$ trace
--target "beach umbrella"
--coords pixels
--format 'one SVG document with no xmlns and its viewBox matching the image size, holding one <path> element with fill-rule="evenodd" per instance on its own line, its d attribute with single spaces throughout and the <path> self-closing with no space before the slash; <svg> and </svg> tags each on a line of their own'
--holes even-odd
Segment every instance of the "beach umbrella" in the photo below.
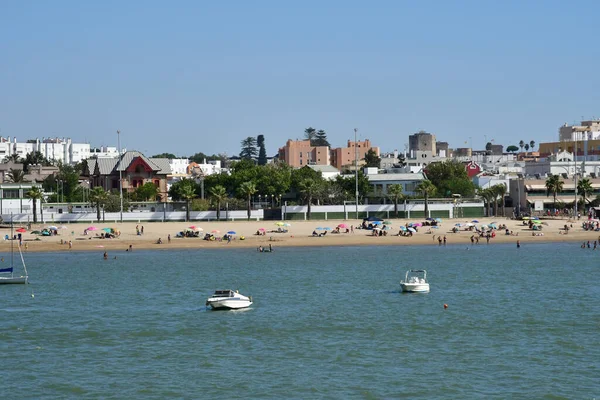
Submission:
<svg viewBox="0 0 600 400">
<path fill-rule="evenodd" d="M 488 227 L 493 229 L 497 229 L 497 228 L 496 224 L 492 223 L 487 225 Z"/>
<path fill-rule="evenodd" d="M 343 229 L 344 229 L 348 228 L 348 225 L 344 223 L 339 224 L 337 227 Z"/>
<path fill-rule="evenodd" d="M 400 230 L 404 231 L 408 230 L 406 229 L 408 228 L 403 225 L 402 224 L 399 228 Z"/>
<path fill-rule="evenodd" d="M 317 228 L 314 229 L 316 230 L 322 230 L 325 228 L 321 227 L 317 227 Z"/>
<path fill-rule="evenodd" d="M 276 222 L 275 225 L 278 226 L 284 226 L 285 224 L 284 222 L 278 221 L 280 222 Z"/>
<path fill-rule="evenodd" d="M 265 231 L 267 229 L 264 228 L 260 228 L 257 230 L 261 231 Z"/>
<path fill-rule="evenodd" d="M 393 223 L 390 221 L 384 221 L 383 224 L 387 225 L 391 225 Z"/>
<path fill-rule="evenodd" d="M 193 225 L 188 228 L 194 230 L 195 230 L 198 228 L 194 225 Z"/>
<path fill-rule="evenodd" d="M 220 233 L 220 230 L 215 230 L 217 229 L 213 230 L 212 229 L 211 233 Z"/>
<path fill-rule="evenodd" d="M 434 218 L 428 217 L 427 219 L 426 217 L 426 221 L 434 221 Z"/>
<path fill-rule="evenodd" d="M 406 229 L 408 229 L 408 231 L 415 233 L 416 231 L 414 228 L 410 227 Z"/>
<path fill-rule="evenodd" d="M 292 226 L 291 225 L 290 223 L 284 223 L 283 226 L 288 227 Z"/>
<path fill-rule="evenodd" d="M 98 229 L 98 228 L 94 226 L 91 226 L 86 229 L 89 231 L 93 231 Z"/>
<path fill-rule="evenodd" d="M 228 231 L 227 234 L 231 235 L 235 235 L 237 233 L 234 231 Z"/>
<path fill-rule="evenodd" d="M 55 226 L 49 226 L 48 229 L 53 230 L 57 230 L 59 229 Z"/>
<path fill-rule="evenodd" d="M 479 223 L 479 221 L 477 220 L 473 220 L 470 222 L 475 223 Z"/>
<path fill-rule="evenodd" d="M 17 232 L 21 233 L 26 232 L 26 229 L 24 228 L 20 228 L 16 229 L 16 231 Z"/>
<path fill-rule="evenodd" d="M 111 233 L 112 231 L 112 229 L 110 228 L 103 228 L 102 230 L 108 233 Z"/>
<path fill-rule="evenodd" d="M 327 231 L 330 231 L 332 229 L 329 227 L 324 227 L 323 229 Z"/>
<path fill-rule="evenodd" d="M 443 222 L 442 218 L 435 218 L 436 223 L 437 222 L 441 222 L 439 223 Z"/>
</svg>

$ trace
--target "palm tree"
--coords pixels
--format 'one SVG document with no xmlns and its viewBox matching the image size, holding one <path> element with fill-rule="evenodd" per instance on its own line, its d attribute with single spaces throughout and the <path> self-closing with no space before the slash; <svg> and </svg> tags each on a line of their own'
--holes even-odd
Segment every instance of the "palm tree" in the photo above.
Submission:
<svg viewBox="0 0 600 400">
<path fill-rule="evenodd" d="M 392 198 L 394 202 L 394 207 L 395 217 L 398 218 L 398 202 L 403 196 L 402 191 L 403 193 L 403 189 L 402 185 L 398 184 L 393 184 L 388 187 L 387 192 L 388 192 L 388 196 Z"/>
<path fill-rule="evenodd" d="M 524 146 L 526 152 L 528 152 L 530 146 L 528 146 L 530 145 L 526 143 Z"/>
<path fill-rule="evenodd" d="M 531 140 L 529 144 L 531 149 L 532 149 L 532 152 L 534 148 L 536 143 L 535 142 L 534 140 Z"/>
<path fill-rule="evenodd" d="M 436 188 L 431 181 L 426 179 L 420 182 L 416 187 L 416 191 L 420 193 L 424 196 L 425 203 L 424 212 L 426 218 L 429 217 L 428 200 L 429 196 L 434 195 L 437 189 Z"/>
<path fill-rule="evenodd" d="M 8 156 L 4 159 L 4 163 L 18 163 L 20 160 L 20 156 L 17 154 L 13 154 Z"/>
<path fill-rule="evenodd" d="M 500 204 L 504 205 L 504 197 L 506 193 L 506 186 L 503 182 L 502 184 L 498 184 L 493 186 L 490 188 L 493 195 L 494 200 L 495 212 L 495 216 L 498 216 L 498 207 L 499 207 L 498 203 L 500 202 Z M 504 207 L 502 207 L 502 208 L 504 212 Z"/>
<path fill-rule="evenodd" d="M 246 181 L 241 184 L 239 188 L 239 193 L 247 198 L 247 215 L 249 221 L 251 217 L 251 201 L 252 197 L 257 191 L 257 189 L 255 183 L 250 181 Z"/>
<path fill-rule="evenodd" d="M 24 179 L 25 173 L 24 171 L 20 169 L 10 168 L 8 174 L 7 172 L 7 177 L 9 181 L 9 182 L 16 183 L 20 183 L 25 181 Z"/>
<path fill-rule="evenodd" d="M 521 148 L 521 152 L 523 150 L 525 143 L 522 139 L 519 143 L 519 147 Z"/>
<path fill-rule="evenodd" d="M 101 218 L 100 211 L 100 206 L 104 207 L 108 198 L 108 193 L 100 186 L 95 186 L 90 193 L 89 199 L 92 204 L 96 206 L 97 214 L 97 221 L 99 222 Z"/>
<path fill-rule="evenodd" d="M 562 192 L 564 183 L 561 179 L 559 175 L 552 175 L 547 178 L 545 183 L 546 189 L 546 193 L 547 197 L 551 192 L 553 194 L 554 204 L 555 207 L 556 205 L 556 197 L 559 192 Z"/>
<path fill-rule="evenodd" d="M 224 187 L 220 185 L 217 185 L 211 188 L 210 188 L 209 192 L 212 198 L 216 201 L 217 221 L 221 220 L 220 219 L 220 212 L 221 204 L 228 196 L 225 187 Z"/>
<path fill-rule="evenodd" d="M 492 188 L 488 188 L 484 189 L 480 188 L 477 193 L 480 197 L 484 199 L 484 203 L 487 211 L 486 214 L 488 217 L 491 216 L 491 201 L 493 197 L 493 195 L 491 189 Z"/>
<path fill-rule="evenodd" d="M 314 196 L 318 190 L 319 186 L 318 182 L 310 178 L 302 180 L 299 184 L 299 189 L 306 201 L 308 206 L 307 217 L 310 221 L 311 217 L 311 207 L 312 201 Z"/>
<path fill-rule="evenodd" d="M 40 187 L 36 186 L 34 186 L 26 193 L 26 197 L 32 199 L 33 205 L 33 220 L 34 224 L 37 223 L 37 201 L 39 198 L 40 202 L 40 207 L 41 221 L 43 224 L 43 211 L 41 206 L 41 202 L 43 199 L 43 192 Z"/>
<path fill-rule="evenodd" d="M 587 198 L 591 195 L 593 194 L 594 190 L 590 181 L 589 178 L 582 178 L 582 179 L 578 181 L 577 186 L 578 193 L 580 193 L 583 201 L 583 203 L 584 209 L 587 202 Z"/>
<path fill-rule="evenodd" d="M 194 181 L 190 179 L 191 180 L 182 180 L 182 182 L 178 189 L 178 193 L 181 198 L 185 199 L 186 203 L 186 221 L 190 221 L 190 204 L 193 199 L 197 197 L 195 190 L 196 190 Z"/>
</svg>

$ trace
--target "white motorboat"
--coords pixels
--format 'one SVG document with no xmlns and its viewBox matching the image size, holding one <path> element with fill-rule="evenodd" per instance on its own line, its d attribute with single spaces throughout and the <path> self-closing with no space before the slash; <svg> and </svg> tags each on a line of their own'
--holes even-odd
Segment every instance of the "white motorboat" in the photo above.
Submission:
<svg viewBox="0 0 600 400">
<path fill-rule="evenodd" d="M 408 270 L 405 276 L 405 280 L 400 282 L 401 287 L 403 292 L 429 292 L 430 288 L 429 284 L 427 280 L 427 274 L 426 270 Z"/>
<path fill-rule="evenodd" d="M 216 290 L 212 296 L 208 298 L 206 302 L 206 306 L 210 306 L 213 310 L 222 309 L 237 309 L 246 308 L 253 304 L 252 297 L 248 297 L 240 294 L 239 291 L 227 290 Z"/>
</svg>

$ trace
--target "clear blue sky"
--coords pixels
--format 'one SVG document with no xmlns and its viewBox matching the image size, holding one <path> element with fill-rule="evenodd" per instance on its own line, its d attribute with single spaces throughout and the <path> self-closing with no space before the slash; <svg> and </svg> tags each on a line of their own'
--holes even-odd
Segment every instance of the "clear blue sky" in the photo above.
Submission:
<svg viewBox="0 0 600 400">
<path fill-rule="evenodd" d="M 121 129 L 121 146 L 152 154 L 167 151 L 183 157 L 197 152 L 239 154 L 241 139 L 264 133 L 269 156 L 288 139 L 302 138 L 306 126 L 327 130 L 329 142 L 336 148 L 354 138 L 353 129 L 357 127 L 360 139 L 368 138 L 383 151 L 403 150 L 409 134 L 425 129 L 453 147 L 463 146 L 472 136 L 473 146 L 482 149 L 485 137 L 505 146 L 522 140 L 555 141 L 560 124 L 600 115 L 600 54 L 598 50 L 600 2 L 594 1 L 248 1 L 35 1 L 3 0 L 0 4 L 0 135 L 24 139 L 57 136 L 93 144 L 117 146 L 116 129 Z"/>
</svg>

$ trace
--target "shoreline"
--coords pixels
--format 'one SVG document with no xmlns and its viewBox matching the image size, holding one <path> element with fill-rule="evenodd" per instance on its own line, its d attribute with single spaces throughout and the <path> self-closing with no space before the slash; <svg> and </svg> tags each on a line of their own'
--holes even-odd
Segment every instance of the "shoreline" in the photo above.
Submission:
<svg viewBox="0 0 600 400">
<path fill-rule="evenodd" d="M 354 229 L 354 233 L 342 233 L 336 234 L 330 231 L 323 237 L 313 237 L 312 233 L 318 227 L 328 227 L 333 229 L 340 223 L 357 226 L 363 221 L 330 220 L 326 221 L 284 221 L 290 224 L 286 233 L 271 232 L 280 228 L 272 221 L 198 222 L 157 222 L 144 224 L 128 223 L 117 224 L 111 223 L 95 223 L 98 230 L 92 231 L 86 236 L 83 231 L 90 225 L 84 224 L 59 226 L 58 235 L 45 237 L 33 235 L 28 232 L 23 233 L 23 252 L 97 251 L 102 252 L 126 251 L 131 244 L 132 250 L 219 249 L 268 247 L 270 243 L 274 248 L 282 247 L 345 246 L 403 246 L 407 245 L 438 246 L 438 236 L 446 236 L 448 245 L 471 245 L 470 237 L 477 232 L 462 230 L 456 233 L 451 232 L 456 223 L 466 223 L 465 219 L 444 220 L 439 229 L 431 229 L 427 226 L 419 227 L 417 232 L 411 237 L 397 236 L 400 225 L 404 225 L 409 221 L 401 219 L 391 219 L 391 229 L 386 236 L 372 236 L 370 230 Z M 576 242 L 600 241 L 600 231 L 584 231 L 580 226 L 584 220 L 574 221 L 564 219 L 544 220 L 542 232 L 532 231 L 519 220 L 496 218 L 478 218 L 478 225 L 486 225 L 496 221 L 498 225 L 504 224 L 517 235 L 505 235 L 505 230 L 497 230 L 495 238 L 490 239 L 489 244 L 512 243 L 516 245 L 517 239 L 522 245 L 532 243 Z M 236 232 L 232 241 L 207 241 L 200 237 L 184 238 L 175 238 L 177 233 L 192 225 L 201 226 L 204 233 L 214 232 L 221 237 L 229 231 Z M 120 237 L 112 239 L 100 239 L 98 235 L 105 226 L 120 230 Z M 0 251 L 4 253 L 10 253 L 11 240 L 2 240 Z M 568 234 L 562 234 L 564 224 L 573 225 Z M 10 229 L 1 228 L 0 233 L 3 238 L 10 233 Z M 136 226 L 145 229 L 143 235 L 136 235 Z M 33 225 L 31 230 L 39 230 L 49 225 Z M 258 236 L 254 234 L 260 229 L 264 229 L 267 234 Z M 485 238 L 480 238 L 480 245 L 488 245 Z M 171 243 L 166 239 L 170 233 Z M 157 244 L 159 237 L 163 243 Z M 73 244 L 69 250 L 69 240 Z M 533 236 L 532 233 L 544 235 Z"/>
</svg>

